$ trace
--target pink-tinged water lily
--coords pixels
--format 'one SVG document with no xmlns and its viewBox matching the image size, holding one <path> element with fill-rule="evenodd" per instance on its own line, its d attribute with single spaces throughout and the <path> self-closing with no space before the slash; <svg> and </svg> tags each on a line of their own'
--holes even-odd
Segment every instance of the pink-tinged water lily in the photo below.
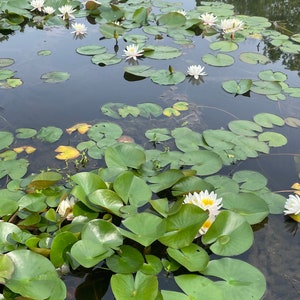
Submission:
<svg viewBox="0 0 300 300">
<path fill-rule="evenodd" d="M 70 33 L 76 34 L 74 35 L 78 37 L 80 36 L 83 36 L 87 34 L 87 26 L 86 28 L 85 24 L 81 23 L 74 23 L 73 25 L 72 23 L 72 28 L 75 30 Z"/>
<path fill-rule="evenodd" d="M 58 15 L 64 19 L 62 20 L 68 20 L 73 19 L 75 18 L 73 14 L 76 10 L 75 11 L 71 5 L 63 5 L 65 6 L 59 7 L 59 11 L 62 13 Z"/>
<path fill-rule="evenodd" d="M 41 12 L 44 5 L 45 0 L 32 0 L 30 3 L 31 6 L 33 6 L 33 9 L 30 11 L 37 10 Z"/>
<path fill-rule="evenodd" d="M 284 213 L 286 215 L 288 215 L 295 220 L 295 221 L 300 222 L 300 198 L 297 194 L 293 195 L 291 194 L 287 200 L 286 201 L 284 208 L 285 208 Z"/>
<path fill-rule="evenodd" d="M 187 75 L 190 76 L 194 77 L 196 80 L 199 79 L 200 76 L 206 76 L 207 74 L 204 70 L 205 67 L 203 67 L 200 65 L 192 65 L 188 67 L 187 71 Z"/>
<path fill-rule="evenodd" d="M 50 6 L 47 6 L 43 8 L 44 13 L 48 14 L 49 15 L 54 13 L 55 11 L 55 9 L 54 8 Z"/>
<path fill-rule="evenodd" d="M 69 221 L 73 220 L 74 217 L 73 212 L 73 208 L 75 204 L 75 200 L 74 197 L 69 198 L 71 199 L 67 198 L 65 199 L 60 202 L 57 208 L 57 212 L 64 218 L 65 218 Z"/>
<path fill-rule="evenodd" d="M 131 58 L 135 60 L 137 60 L 137 57 L 142 56 L 144 51 L 145 50 L 139 50 L 139 46 L 132 44 L 127 46 L 126 47 L 124 51 L 125 54 L 124 55 L 126 56 L 126 60 L 131 59 Z"/>
<path fill-rule="evenodd" d="M 217 18 L 217 17 L 210 13 L 203 13 L 205 14 L 201 14 L 199 18 L 201 19 L 204 25 L 210 26 L 214 26 L 216 22 Z"/>
</svg>

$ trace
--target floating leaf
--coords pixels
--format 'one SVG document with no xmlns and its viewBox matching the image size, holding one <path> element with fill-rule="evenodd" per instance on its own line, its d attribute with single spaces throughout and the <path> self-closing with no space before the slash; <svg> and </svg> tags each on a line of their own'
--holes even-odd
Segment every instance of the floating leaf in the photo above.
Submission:
<svg viewBox="0 0 300 300">
<path fill-rule="evenodd" d="M 147 118 L 151 117 L 151 115 L 155 117 L 157 117 L 161 115 L 163 111 L 163 109 L 158 104 L 152 103 L 142 103 L 137 105 L 138 109 L 139 107 L 140 112 L 140 116 Z"/>
<path fill-rule="evenodd" d="M 281 83 L 270 81 L 253 81 L 253 83 L 251 87 L 251 91 L 256 93 L 259 94 L 268 95 L 277 94 L 281 92 L 282 88 L 280 84 Z"/>
<path fill-rule="evenodd" d="M 298 33 L 299 34 L 295 34 L 290 37 L 291 39 L 292 40 L 298 43 L 300 43 L 300 34 Z"/>
<path fill-rule="evenodd" d="M 113 23 L 104 23 L 100 24 L 99 29 L 102 35 L 106 38 L 110 39 L 115 38 L 115 35 L 122 36 L 125 31 L 125 28 L 116 24 L 112 22 Z M 120 14 L 120 18 L 113 12 L 111 10 L 111 12 L 113 15 L 113 19 L 116 19 L 113 21 L 117 21 L 118 19 L 122 18 L 122 13 Z"/>
<path fill-rule="evenodd" d="M 184 111 L 188 110 L 188 104 L 187 102 L 179 101 L 180 102 L 176 102 L 173 106 L 173 108 L 179 111 Z"/>
<path fill-rule="evenodd" d="M 285 91 L 288 95 L 289 93 L 289 96 L 293 97 L 300 98 L 300 87 L 296 87 L 294 88 L 288 88 L 284 89 L 284 93 Z"/>
<path fill-rule="evenodd" d="M 5 131 L 0 131 L 0 150 L 4 149 L 10 146 L 12 143 L 14 139 L 13 135 L 9 132 Z"/>
<path fill-rule="evenodd" d="M 7 87 L 12 88 L 18 87 L 19 86 L 23 84 L 22 80 L 18 78 L 10 78 L 6 80 Z"/>
<path fill-rule="evenodd" d="M 210 43 L 209 47 L 213 50 L 219 50 L 225 52 L 229 52 L 234 51 L 238 49 L 238 45 L 234 42 L 232 41 L 228 41 L 224 40 L 226 41 L 218 41 Z"/>
<path fill-rule="evenodd" d="M 146 57 L 154 59 L 170 59 L 178 57 L 183 53 L 178 49 L 170 46 L 148 46 L 142 49 L 144 50 L 143 55 Z"/>
<path fill-rule="evenodd" d="M 268 113 L 262 113 L 255 115 L 253 118 L 254 121 L 261 126 L 265 127 L 266 128 L 272 128 L 273 126 L 273 124 L 279 126 L 283 126 L 284 124 L 284 120 L 280 117 L 276 115 Z"/>
<path fill-rule="evenodd" d="M 166 108 L 163 110 L 163 114 L 168 117 L 170 117 L 174 115 L 175 116 L 179 116 L 181 113 L 176 109 L 169 107 L 170 108 Z"/>
<path fill-rule="evenodd" d="M 3 68 L 1 67 L 6 67 L 11 65 L 14 64 L 15 60 L 14 62 L 14 59 L 8 58 L 0 58 L 0 67 Z"/>
<path fill-rule="evenodd" d="M 126 117 L 129 115 L 133 115 L 131 116 L 136 117 L 138 116 L 140 112 L 139 108 L 138 108 L 134 106 L 131 106 L 127 105 L 122 108 L 118 109 L 118 111 L 121 117 L 125 118 Z"/>
<path fill-rule="evenodd" d="M 175 71 L 176 72 L 170 73 L 169 71 L 165 70 L 159 70 L 153 72 L 150 77 L 152 81 L 158 84 L 165 85 L 172 85 L 177 84 L 184 81 L 186 77 L 184 73 Z"/>
<path fill-rule="evenodd" d="M 286 144 L 287 144 L 287 138 L 283 135 L 279 133 L 273 132 L 263 132 L 265 133 L 261 133 L 258 137 L 259 141 L 269 142 L 268 143 L 269 145 L 273 147 L 280 147 Z"/>
<path fill-rule="evenodd" d="M 209 261 L 208 267 L 203 271 L 204 275 L 216 277 L 223 279 L 216 282 L 217 286 L 222 290 L 224 299 L 238 300 L 243 299 L 245 300 L 262 299 L 263 296 L 266 290 L 266 281 L 263 274 L 257 269 L 251 265 L 243 261 L 235 259 L 229 258 L 224 258 L 220 259 Z"/>
<path fill-rule="evenodd" d="M 6 280 L 11 278 L 12 273 L 13 275 L 14 269 L 14 265 L 12 261 L 9 257 L 9 256 L 2 254 L 0 254 L 0 283 L 3 285 L 5 285 Z"/>
<path fill-rule="evenodd" d="M 265 70 L 267 71 L 263 71 L 259 72 L 258 76 L 261 80 L 266 81 L 285 81 L 287 79 L 287 75 L 281 72 L 274 72 L 271 70 Z"/>
<path fill-rule="evenodd" d="M 57 142 L 55 141 L 59 140 L 63 133 L 62 129 L 61 129 L 57 127 L 50 126 L 46 127 L 43 127 L 38 131 L 37 138 L 43 141 L 49 142 L 52 143 Z"/>
<path fill-rule="evenodd" d="M 102 54 L 98 54 L 93 56 L 91 60 L 93 63 L 102 66 L 107 65 L 111 65 L 116 64 L 122 61 L 122 59 L 117 57 L 116 58 L 116 54 L 108 53 L 104 53 Z"/>
<path fill-rule="evenodd" d="M 136 76 L 145 77 L 150 77 L 151 75 L 154 71 L 151 66 L 141 65 L 135 65 L 133 66 L 129 66 L 124 68 L 125 72 L 129 73 Z"/>
<path fill-rule="evenodd" d="M 234 64 L 234 59 L 232 56 L 225 54 L 219 53 L 215 55 L 209 53 L 202 56 L 202 60 L 206 63 L 213 66 L 217 66 L 222 67 L 229 66 L 233 64 Z"/>
<path fill-rule="evenodd" d="M 70 74 L 66 72 L 59 72 L 53 71 L 55 72 L 49 72 L 42 75 L 41 78 L 44 82 L 49 83 L 57 83 L 65 81 L 69 79 L 70 78 Z"/>
<path fill-rule="evenodd" d="M 166 141 L 170 139 L 171 139 L 170 133 L 169 129 L 165 128 L 156 128 L 154 129 L 146 130 L 145 135 L 150 141 L 155 142 L 161 142 Z"/>
<path fill-rule="evenodd" d="M 102 113 L 108 116 L 112 117 L 119 120 L 120 116 L 118 112 L 119 108 L 121 108 L 125 107 L 125 104 L 123 103 L 106 103 L 108 104 L 104 104 L 101 108 Z"/>
<path fill-rule="evenodd" d="M 71 146 L 65 146 L 61 145 L 55 149 L 55 153 L 56 152 L 60 153 L 55 156 L 55 157 L 60 160 L 66 160 L 73 159 L 77 158 L 80 154 L 80 152 L 75 148 Z"/>
<path fill-rule="evenodd" d="M 230 93 L 239 94 L 243 94 L 249 91 L 251 87 L 252 83 L 252 80 L 248 79 L 242 79 L 238 82 L 234 80 L 230 80 L 223 83 L 222 86 L 224 90 Z"/>
<path fill-rule="evenodd" d="M 92 125 L 85 123 L 78 123 L 76 124 L 71 127 L 66 129 L 66 131 L 69 135 L 70 134 L 77 130 L 80 134 L 85 134 L 89 129 Z"/>
<path fill-rule="evenodd" d="M 34 129 L 30 128 L 20 128 L 16 129 L 16 137 L 22 139 L 26 139 L 34 137 L 37 133 L 38 132 Z"/>
<path fill-rule="evenodd" d="M 267 179 L 261 174 L 255 171 L 245 170 L 235 172 L 232 178 L 235 181 L 241 184 L 240 188 L 244 190 L 253 191 L 259 190 L 265 187 L 267 183 Z"/>
<path fill-rule="evenodd" d="M 255 123 L 250 121 L 244 120 L 235 120 L 230 122 L 229 122 L 228 126 L 231 131 L 237 134 L 247 136 L 257 136 L 257 132 L 262 132 L 262 127 Z"/>
<path fill-rule="evenodd" d="M 123 131 L 121 127 L 117 124 L 112 123 L 108 122 L 102 122 L 95 124 L 89 129 L 88 134 L 89 138 L 97 142 L 99 142 L 103 137 L 116 139 L 118 138 L 122 135 Z"/>
<path fill-rule="evenodd" d="M 56 172 L 52 172 L 51 171 L 47 172 L 42 172 L 33 177 L 33 178 L 29 184 L 28 187 L 33 188 L 38 190 L 45 189 L 53 185 L 62 179 L 62 175 Z"/>
<path fill-rule="evenodd" d="M 169 12 L 171 13 L 164 14 L 160 17 L 158 19 L 158 24 L 161 25 L 169 26 L 174 27 L 178 27 L 184 25 L 186 21 L 186 17 L 182 14 L 178 12 Z"/>
<path fill-rule="evenodd" d="M 292 127 L 300 127 L 300 119 L 292 117 L 288 117 L 284 119 L 285 123 L 286 124 Z"/>
<path fill-rule="evenodd" d="M 51 55 L 52 52 L 49 50 L 41 50 L 36 53 L 40 56 L 47 56 Z"/>
<path fill-rule="evenodd" d="M 31 146 L 20 146 L 22 147 L 17 147 L 13 149 L 16 153 L 22 153 L 24 151 L 28 154 L 30 154 L 36 151 L 36 148 L 35 148 Z"/>
<path fill-rule="evenodd" d="M 245 53 L 241 53 L 239 57 L 241 61 L 242 61 L 249 64 L 266 64 L 270 62 L 270 59 L 267 57 L 261 54 L 253 52 L 243 52 Z"/>
<path fill-rule="evenodd" d="M 89 45 L 85 46 L 79 47 L 76 49 L 76 52 L 82 55 L 93 56 L 93 55 L 102 54 L 106 52 L 106 48 L 104 46 L 94 45 Z"/>
<path fill-rule="evenodd" d="M 10 70 L 5 69 L 1 69 L 3 70 L 0 70 L 0 80 L 5 80 L 14 76 L 14 72 Z"/>
</svg>

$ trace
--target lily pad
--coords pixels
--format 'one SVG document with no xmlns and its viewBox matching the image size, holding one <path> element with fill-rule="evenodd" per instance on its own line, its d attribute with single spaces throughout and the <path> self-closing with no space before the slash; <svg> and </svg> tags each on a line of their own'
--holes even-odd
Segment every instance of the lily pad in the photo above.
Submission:
<svg viewBox="0 0 300 300">
<path fill-rule="evenodd" d="M 7 131 L 0 131 L 0 150 L 4 149 L 10 146 L 12 143 L 14 139 L 13 134 Z"/>
<path fill-rule="evenodd" d="M 111 65 L 116 64 L 122 61 L 122 59 L 117 57 L 116 58 L 116 54 L 108 53 L 101 53 L 103 54 L 98 54 L 93 56 L 92 59 L 91 59 L 93 63 L 102 66 L 107 65 Z"/>
<path fill-rule="evenodd" d="M 223 67 L 232 65 L 233 63 L 234 65 L 234 59 L 232 56 L 225 54 L 219 53 L 215 55 L 211 54 L 206 54 L 202 56 L 202 60 L 206 63 L 213 66 Z"/>
<path fill-rule="evenodd" d="M 26 139 L 34 137 L 37 133 L 36 129 L 28 128 L 19 128 L 17 129 L 16 130 L 16 137 L 22 139 Z"/>
<path fill-rule="evenodd" d="M 125 72 L 132 74 L 136 76 L 145 77 L 150 77 L 151 75 L 154 71 L 151 66 L 141 65 L 137 65 L 133 66 L 129 66 L 124 68 Z"/>
<path fill-rule="evenodd" d="M 50 72 L 43 74 L 41 77 L 42 80 L 47 83 L 56 83 L 63 82 L 69 79 L 70 78 L 70 74 L 66 72 Z"/>
<path fill-rule="evenodd" d="M 224 90 L 230 93 L 239 94 L 243 94 L 249 91 L 252 85 L 252 80 L 248 79 L 242 79 L 238 82 L 234 80 L 230 80 L 223 83 L 222 86 Z"/>
<path fill-rule="evenodd" d="M 241 53 L 239 57 L 241 61 L 242 61 L 249 64 L 266 64 L 270 62 L 270 59 L 264 55 L 258 53 L 252 52 L 243 52 L 245 53 Z"/>
<path fill-rule="evenodd" d="M 170 73 L 169 71 L 165 70 L 159 70 L 153 72 L 150 77 L 152 81 L 158 84 L 163 85 L 172 85 L 180 83 L 184 81 L 186 77 L 184 73 L 180 72 L 176 72 Z"/>
<path fill-rule="evenodd" d="M 36 53 L 40 56 L 47 56 L 51 55 L 52 52 L 49 50 L 41 50 Z"/>
<path fill-rule="evenodd" d="M 157 117 L 161 115 L 163 110 L 162 107 L 157 104 L 149 102 L 150 103 L 142 103 L 137 105 L 137 106 L 140 111 L 140 116 L 147 118 L 149 118 L 152 116 Z"/>
<path fill-rule="evenodd" d="M 275 125 L 279 126 L 283 126 L 285 122 L 282 118 L 276 115 L 268 113 L 261 113 L 254 116 L 253 119 L 255 122 L 256 123 L 263 127 L 268 128 L 272 128 L 274 124 Z"/>
<path fill-rule="evenodd" d="M 244 120 L 234 120 L 229 123 L 228 126 L 231 131 L 237 134 L 247 136 L 257 136 L 257 132 L 262 132 L 262 127 L 260 126 L 256 123 L 250 121 Z"/>
<path fill-rule="evenodd" d="M 41 140 L 46 142 L 53 143 L 59 140 L 63 133 L 62 129 L 57 127 L 51 126 L 47 126 L 49 127 L 42 127 L 38 132 L 36 137 Z"/>
<path fill-rule="evenodd" d="M 14 76 L 14 72 L 10 70 L 6 69 L 2 69 L 1 71 L 0 69 L 0 80 L 5 80 Z"/>
<path fill-rule="evenodd" d="M 282 87 L 280 84 L 280 83 L 272 81 L 253 81 L 253 83 L 251 87 L 251 91 L 256 93 L 258 94 L 269 95 L 281 93 Z"/>
<path fill-rule="evenodd" d="M 258 137 L 259 141 L 269 142 L 268 143 L 269 145 L 273 147 L 280 147 L 285 145 L 286 143 L 287 145 L 287 138 L 283 135 L 279 133 L 273 132 L 263 132 L 265 133 L 261 133 Z"/>
<path fill-rule="evenodd" d="M 88 45 L 86 46 L 78 47 L 76 50 L 76 52 L 82 55 L 86 55 L 91 56 L 99 54 L 102 54 L 106 52 L 106 48 L 104 46 L 94 45 Z"/>
<path fill-rule="evenodd" d="M 289 96 L 293 97 L 300 98 L 300 87 L 295 87 L 293 88 L 288 88 L 284 89 L 284 93 L 285 91 L 288 95 L 289 93 Z"/>
<path fill-rule="evenodd" d="M 178 57 L 183 53 L 178 49 L 170 46 L 150 46 L 150 45 L 142 49 L 144 50 L 143 54 L 145 58 L 146 57 L 154 59 L 170 59 Z"/>
<path fill-rule="evenodd" d="M 1 67 L 6 67 L 11 65 L 14 64 L 15 60 L 14 62 L 14 59 L 8 58 L 0 58 L 0 67 L 3 68 Z"/>
<path fill-rule="evenodd" d="M 224 40 L 226 41 L 217 41 L 210 44 L 209 47 L 213 50 L 218 50 L 224 52 L 230 52 L 234 51 L 238 49 L 238 45 L 234 42 L 232 41 L 228 41 Z"/>
<path fill-rule="evenodd" d="M 259 72 L 258 76 L 261 80 L 266 81 L 285 81 L 287 79 L 287 75 L 281 72 L 274 72 L 271 70 L 265 70 L 267 71 L 263 71 Z"/>
</svg>

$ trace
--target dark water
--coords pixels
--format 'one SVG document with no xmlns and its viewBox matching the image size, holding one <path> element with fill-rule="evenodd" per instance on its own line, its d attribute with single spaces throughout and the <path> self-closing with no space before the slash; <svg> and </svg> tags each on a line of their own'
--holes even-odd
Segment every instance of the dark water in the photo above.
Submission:
<svg viewBox="0 0 300 300">
<path fill-rule="evenodd" d="M 92 64 L 87 56 L 80 56 L 74 51 L 78 47 L 91 44 L 101 44 L 113 52 L 114 40 L 99 41 L 100 36 L 97 25 L 88 24 L 88 34 L 84 40 L 74 40 L 69 30 L 61 28 L 42 30 L 26 27 L 24 32 L 9 36 L 8 40 L 0 43 L 0 57 L 14 58 L 15 64 L 9 68 L 16 71 L 16 76 L 25 82 L 20 88 L 5 90 L 0 88 L 0 129 L 11 130 L 21 127 L 38 128 L 49 125 L 67 128 L 78 122 L 89 122 L 108 119 L 99 111 L 102 105 L 109 102 L 120 102 L 132 105 L 144 102 L 155 102 L 162 106 L 175 103 L 178 98 L 193 103 L 196 114 L 190 119 L 191 123 L 202 128 L 217 128 L 226 127 L 228 122 L 235 118 L 251 120 L 254 115 L 261 112 L 270 112 L 284 117 L 300 117 L 300 100 L 295 98 L 289 98 L 285 101 L 274 102 L 261 95 L 253 94 L 249 98 L 242 96 L 235 97 L 222 91 L 221 84 L 225 80 L 251 77 L 267 67 L 249 66 L 245 69 L 243 64 L 237 62 L 234 67 L 224 73 L 222 69 L 206 66 L 205 82 L 199 85 L 193 85 L 186 81 L 173 88 L 154 84 L 148 79 L 137 81 L 129 81 L 124 78 L 123 68 L 128 65 L 124 61 L 117 65 L 102 68 Z M 255 232 L 255 242 L 252 248 L 241 257 L 261 270 L 267 279 L 268 289 L 264 300 L 281 300 L 300 299 L 300 242 L 297 230 L 298 225 L 280 215 L 271 216 Z M 241 169 L 252 169 L 260 172 L 268 178 L 270 188 L 276 191 L 287 190 L 295 182 L 299 181 L 299 167 L 294 163 L 294 153 L 300 153 L 299 128 L 285 127 L 278 130 L 288 137 L 289 143 L 283 147 L 272 151 L 272 155 L 261 156 L 257 159 L 250 159 L 231 168 L 228 173 Z M 297 33 L 300 28 L 300 1 L 235 0 L 237 1 L 223 1 L 234 5 L 238 14 L 266 16 L 281 30 Z M 272 51 L 261 42 L 261 52 L 270 57 L 272 62 L 268 67 L 274 71 L 282 71 L 288 75 L 288 83 L 292 86 L 300 86 L 300 55 L 284 55 L 278 51 Z M 171 62 L 174 68 L 183 71 L 191 64 L 203 64 L 200 57 L 209 51 L 208 42 L 196 36 L 193 49 L 185 49 L 183 56 Z M 70 299 L 74 299 L 75 288 L 80 285 L 91 285 L 98 279 L 98 285 L 103 286 L 107 276 L 89 275 L 84 283 L 85 276 L 81 274 L 76 277 L 66 278 L 70 292 Z M 64 83 L 52 85 L 43 83 L 40 79 L 40 75 L 50 71 L 63 71 L 71 73 L 71 78 Z M 245 51 L 256 51 L 258 42 L 249 40 L 241 45 L 235 54 Z M 133 124 L 124 119 L 123 126 L 125 133 L 132 134 L 139 140 L 139 135 L 144 133 L 133 128 Z M 162 275 L 161 282 L 163 289 L 175 289 L 173 281 Z M 174 125 L 173 121 L 163 117 L 159 122 L 160 127 Z M 185 0 L 184 5 L 188 10 L 202 1 Z M 44 49 L 53 51 L 51 56 L 38 56 L 37 52 Z M 160 68 L 168 67 L 169 61 L 158 61 Z M 156 121 L 140 126 L 158 127 Z M 126 44 L 120 39 L 119 44 L 121 54 Z M 103 299 L 113 299 L 109 291 Z M 81 296 L 79 288 L 77 299 L 88 299 Z"/>
</svg>

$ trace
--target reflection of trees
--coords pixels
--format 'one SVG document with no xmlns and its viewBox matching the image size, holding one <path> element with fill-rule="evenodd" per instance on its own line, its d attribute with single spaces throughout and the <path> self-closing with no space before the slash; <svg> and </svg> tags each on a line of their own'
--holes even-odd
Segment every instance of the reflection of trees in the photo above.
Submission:
<svg viewBox="0 0 300 300">
<path fill-rule="evenodd" d="M 280 0 L 221 0 L 219 1 L 233 5 L 237 14 L 241 14 L 253 16 L 264 16 L 273 22 L 274 28 L 284 34 L 290 35 L 300 32 L 300 11 L 299 0 L 288 0 L 284 1 Z M 265 46 L 263 50 L 264 54 L 269 57 L 271 61 L 275 62 L 281 59 L 283 65 L 285 65 L 291 70 L 300 70 L 300 55 L 284 53 L 279 49 L 273 46 L 264 39 Z M 196 0 L 196 6 L 202 5 L 200 0 Z M 206 0 L 209 2 L 215 2 L 212 0 Z"/>
</svg>

